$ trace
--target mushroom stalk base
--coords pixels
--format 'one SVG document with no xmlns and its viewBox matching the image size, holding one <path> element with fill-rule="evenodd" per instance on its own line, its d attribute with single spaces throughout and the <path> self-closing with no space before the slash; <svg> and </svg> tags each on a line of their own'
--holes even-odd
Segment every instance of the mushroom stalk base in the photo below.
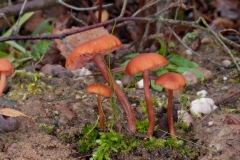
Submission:
<svg viewBox="0 0 240 160">
<path fill-rule="evenodd" d="M 99 116 L 100 128 L 103 129 L 104 129 L 104 115 L 101 102 L 101 97 L 102 96 L 98 95 L 97 100 L 98 104 Z"/>
<path fill-rule="evenodd" d="M 172 108 L 173 94 L 173 90 L 170 90 L 169 88 L 168 93 L 169 91 L 168 100 L 168 106 L 167 110 L 168 120 L 168 125 L 169 131 L 171 135 L 172 138 L 176 140 L 177 140 L 177 139 L 174 129 L 173 117 L 172 112 Z"/>
<path fill-rule="evenodd" d="M 148 136 L 152 136 L 154 131 L 155 123 L 156 123 L 155 120 L 154 110 L 151 98 L 151 95 L 149 85 L 149 70 L 147 70 L 143 72 L 143 76 L 144 88 L 144 93 L 147 107 L 148 117 L 149 123 L 148 130 L 146 134 Z"/>
<path fill-rule="evenodd" d="M 6 81 L 6 72 L 1 72 L 1 74 L 0 79 L 1 77 L 0 82 L 0 96 L 2 96 L 3 91 L 5 87 Z"/>
<path fill-rule="evenodd" d="M 111 88 L 115 93 L 126 115 L 127 119 L 127 125 L 130 130 L 134 133 L 135 133 L 136 129 L 136 119 L 132 108 L 124 92 L 123 91 L 113 78 L 113 77 L 108 71 L 108 69 L 105 63 L 105 62 L 99 54 L 96 54 L 93 58 L 93 60 L 96 65 Z"/>
</svg>

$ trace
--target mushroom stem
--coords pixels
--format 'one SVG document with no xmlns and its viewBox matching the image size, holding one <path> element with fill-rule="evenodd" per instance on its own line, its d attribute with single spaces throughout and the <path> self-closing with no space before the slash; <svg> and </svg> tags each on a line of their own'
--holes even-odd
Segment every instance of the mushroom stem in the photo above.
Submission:
<svg viewBox="0 0 240 160">
<path fill-rule="evenodd" d="M 155 123 L 155 119 L 154 110 L 152 102 L 151 97 L 149 86 L 149 70 L 147 70 L 143 72 L 143 76 L 144 88 L 144 92 L 146 101 L 148 116 L 149 123 L 148 130 L 146 134 L 148 136 L 152 136 L 154 131 Z"/>
<path fill-rule="evenodd" d="M 6 81 L 6 72 L 1 72 L 0 78 L 1 76 L 0 83 L 0 96 L 2 96 L 3 91 L 5 87 Z"/>
<path fill-rule="evenodd" d="M 167 110 L 168 120 L 168 125 L 169 131 L 171 135 L 172 138 L 176 140 L 177 140 L 176 134 L 175 134 L 173 121 L 172 110 L 172 106 L 173 94 L 173 90 L 170 90 L 169 88 L 168 93 L 169 91 L 168 100 L 168 106 Z"/>
<path fill-rule="evenodd" d="M 104 115 L 101 102 L 101 97 L 99 94 L 97 98 L 98 106 L 99 116 L 100 128 L 103 129 L 104 129 Z"/>
<path fill-rule="evenodd" d="M 92 59 L 102 74 L 104 78 L 107 82 L 111 88 L 115 93 L 126 115 L 127 119 L 127 125 L 130 130 L 134 133 L 135 133 L 136 129 L 136 119 L 132 108 L 125 94 L 118 84 L 116 82 L 113 77 L 114 76 L 111 76 L 109 72 L 104 60 L 102 58 L 99 54 L 96 54 Z M 110 78 L 110 76 L 111 77 L 111 81 Z"/>
</svg>

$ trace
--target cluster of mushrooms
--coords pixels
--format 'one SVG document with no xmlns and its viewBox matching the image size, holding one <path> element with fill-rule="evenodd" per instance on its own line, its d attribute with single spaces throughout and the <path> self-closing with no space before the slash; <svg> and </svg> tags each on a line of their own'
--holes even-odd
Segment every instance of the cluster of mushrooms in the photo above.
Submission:
<svg viewBox="0 0 240 160">
<path fill-rule="evenodd" d="M 122 47 L 122 43 L 120 42 L 118 38 L 112 35 L 108 34 L 84 43 L 75 48 L 68 57 L 65 64 L 66 68 L 71 70 L 75 70 L 80 68 L 86 63 L 93 61 L 100 71 L 102 75 L 108 84 L 108 86 L 101 84 L 97 83 L 89 85 L 86 89 L 87 93 L 93 93 L 98 95 L 98 104 L 99 114 L 100 128 L 103 129 L 104 127 L 104 115 L 102 110 L 101 101 L 101 96 L 110 97 L 113 92 L 115 93 L 126 115 L 128 128 L 134 133 L 136 132 L 136 119 L 132 108 L 125 94 L 121 88 L 116 82 L 110 72 L 102 56 L 109 54 L 113 51 Z M 148 117 L 149 123 L 148 130 L 145 136 L 152 136 L 154 131 L 155 123 L 155 119 L 154 110 L 150 95 L 149 82 L 149 74 L 150 70 L 155 70 L 168 65 L 168 61 L 162 56 L 158 54 L 154 53 L 143 53 L 131 59 L 126 67 L 125 72 L 126 75 L 129 76 L 142 72 L 143 76 L 144 86 L 144 91 L 147 107 Z M 169 72 L 160 76 L 155 80 L 155 84 L 163 87 L 164 88 L 168 89 L 168 107 L 167 111 L 168 119 L 168 125 L 169 131 L 173 139 L 177 140 L 174 130 L 172 111 L 173 90 L 177 90 L 185 85 L 185 78 L 181 74 Z"/>
</svg>

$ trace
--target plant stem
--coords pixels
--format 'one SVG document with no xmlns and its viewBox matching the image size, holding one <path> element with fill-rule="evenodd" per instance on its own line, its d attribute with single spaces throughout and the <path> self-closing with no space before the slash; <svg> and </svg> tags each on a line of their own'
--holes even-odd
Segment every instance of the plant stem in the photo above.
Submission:
<svg viewBox="0 0 240 160">
<path fill-rule="evenodd" d="M 172 138 L 176 140 L 177 140 L 177 138 L 175 134 L 173 121 L 172 110 L 172 106 L 173 94 L 173 90 L 170 90 L 169 88 L 168 93 L 169 91 L 168 100 L 168 106 L 167 110 L 168 120 L 168 128 Z"/>
<path fill-rule="evenodd" d="M 1 73 L 0 77 L 1 75 L 0 83 L 0 96 L 2 96 L 3 91 L 5 87 L 6 79 L 6 72 L 1 72 Z"/>
<path fill-rule="evenodd" d="M 99 0 L 99 4 L 98 15 L 98 23 L 101 23 L 102 15 L 102 0 Z"/>
<path fill-rule="evenodd" d="M 134 133 L 135 133 L 136 129 L 136 119 L 132 108 L 124 92 L 123 91 L 110 74 L 112 73 L 108 72 L 108 69 L 105 63 L 105 62 L 99 54 L 96 54 L 92 59 L 102 74 L 104 78 L 107 82 L 113 91 L 115 91 L 115 93 L 126 115 L 127 119 L 127 125 L 130 130 Z M 111 76 L 111 80 L 110 78 Z M 113 82 L 113 86 L 112 84 Z"/>
<path fill-rule="evenodd" d="M 151 98 L 150 90 L 149 85 L 149 70 L 147 70 L 143 72 L 143 77 L 144 87 L 144 91 L 147 108 L 148 116 L 149 123 L 148 130 L 146 134 L 148 136 L 152 136 L 154 131 L 155 123 L 155 119 L 154 110 Z"/>
<path fill-rule="evenodd" d="M 104 129 L 104 115 L 101 102 L 101 97 L 99 94 L 97 98 L 98 106 L 99 116 L 100 128 L 103 129 Z"/>
</svg>

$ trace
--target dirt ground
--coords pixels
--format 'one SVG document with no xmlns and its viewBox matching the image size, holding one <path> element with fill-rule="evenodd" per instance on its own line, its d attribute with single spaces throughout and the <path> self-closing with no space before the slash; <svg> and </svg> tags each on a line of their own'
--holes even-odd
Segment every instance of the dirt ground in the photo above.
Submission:
<svg viewBox="0 0 240 160">
<path fill-rule="evenodd" d="M 0 145 L 0 159 L 23 160 L 27 159 L 42 160 L 54 160 L 87 159 L 92 156 L 83 157 L 76 155 L 76 143 L 78 139 L 76 135 L 80 134 L 83 126 L 87 124 L 92 124 L 96 123 L 97 117 L 97 106 L 96 97 L 85 93 L 86 85 L 104 80 L 99 76 L 94 76 L 84 77 L 77 80 L 67 76 L 50 77 L 46 76 L 40 76 L 34 79 L 30 75 L 24 74 L 19 74 L 8 80 L 8 87 L 4 96 L 0 98 L 0 105 L 18 110 L 24 113 L 34 119 L 36 126 L 32 127 L 30 123 L 26 118 L 20 117 L 16 118 L 19 123 L 19 129 L 12 132 L 1 132 Z M 224 103 L 213 113 L 201 119 L 194 117 L 194 121 L 193 125 L 194 131 L 190 134 L 185 132 L 177 131 L 177 135 L 184 135 L 188 140 L 196 143 L 203 147 L 186 142 L 198 155 L 193 158 L 182 155 L 175 150 L 168 148 L 158 148 L 152 151 L 147 151 L 142 147 L 138 147 L 126 154 L 115 153 L 110 157 L 113 159 L 151 159 L 155 160 L 162 159 L 170 160 L 175 159 L 226 160 L 236 160 L 240 159 L 240 148 L 239 144 L 240 138 L 240 125 L 231 125 L 227 123 L 228 117 L 233 117 L 239 120 L 239 100 L 234 98 L 232 102 Z M 231 74 L 235 68 L 224 68 L 197 57 L 193 57 L 193 61 L 197 62 L 202 67 L 211 70 L 213 74 L 212 80 L 201 82 L 194 86 L 185 87 L 184 93 L 186 93 L 191 101 L 196 98 L 196 92 L 205 89 L 208 93 L 208 97 L 212 98 L 215 102 L 219 100 L 240 88 L 239 79 L 235 74 Z M 198 52 L 203 57 L 207 57 L 216 62 L 220 63 L 226 59 L 231 60 L 226 53 L 222 53 L 220 48 L 216 48 L 213 46 L 201 46 Z M 134 103 L 139 104 L 139 100 L 143 97 L 143 90 L 137 89 L 134 91 L 128 91 L 127 94 L 129 98 L 135 95 Z M 104 112 L 108 120 L 112 112 L 108 99 L 103 99 Z M 155 97 L 160 97 L 166 93 L 163 92 L 159 93 L 152 91 Z M 50 132 L 45 125 L 53 126 Z M 227 81 L 222 80 L 223 76 L 229 77 Z M 133 105 L 135 112 L 138 105 Z M 235 109 L 231 113 L 227 109 Z M 63 137 L 67 137 L 67 141 Z"/>
</svg>

